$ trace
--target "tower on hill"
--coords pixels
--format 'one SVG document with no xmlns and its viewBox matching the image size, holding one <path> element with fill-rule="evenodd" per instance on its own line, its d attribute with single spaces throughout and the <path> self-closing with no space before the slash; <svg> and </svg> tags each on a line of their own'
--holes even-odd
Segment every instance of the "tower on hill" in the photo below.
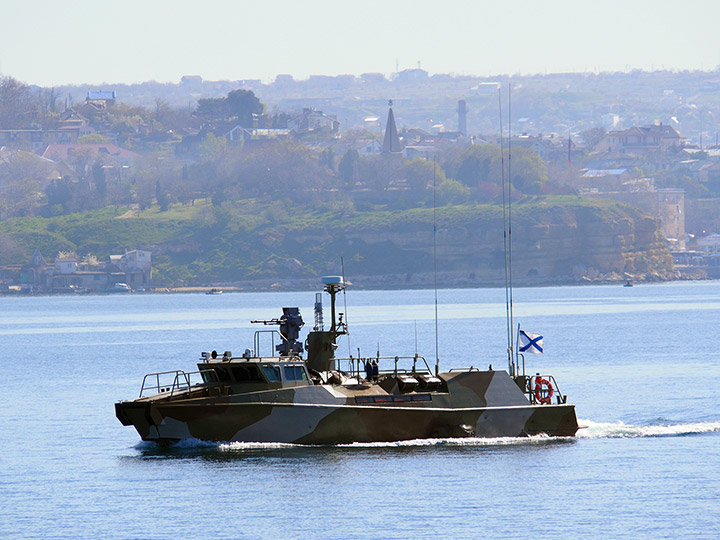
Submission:
<svg viewBox="0 0 720 540">
<path fill-rule="evenodd" d="M 392 106 L 392 99 L 389 102 L 389 110 L 387 119 L 383 145 L 382 150 L 382 154 L 394 154 L 401 153 L 402 151 L 398 135 L 395 121 Z"/>
</svg>

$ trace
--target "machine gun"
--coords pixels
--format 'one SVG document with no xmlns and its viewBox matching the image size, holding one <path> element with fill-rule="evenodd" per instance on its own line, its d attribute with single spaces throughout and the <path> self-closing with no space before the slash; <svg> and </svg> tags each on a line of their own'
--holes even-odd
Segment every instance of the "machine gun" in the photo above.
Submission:
<svg viewBox="0 0 720 540">
<path fill-rule="evenodd" d="M 283 339 L 281 343 L 276 346 L 276 351 L 282 356 L 302 355 L 303 351 L 303 347 L 302 343 L 298 341 L 300 330 L 304 323 L 298 307 L 283 307 L 283 314 L 279 319 L 263 320 L 253 320 L 249 322 L 254 323 L 268 325 L 279 325 L 279 332 Z"/>
</svg>

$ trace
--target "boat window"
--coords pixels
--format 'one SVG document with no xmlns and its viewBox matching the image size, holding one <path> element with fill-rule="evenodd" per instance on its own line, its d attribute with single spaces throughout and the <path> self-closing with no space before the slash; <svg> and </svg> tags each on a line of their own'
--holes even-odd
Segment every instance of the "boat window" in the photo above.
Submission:
<svg viewBox="0 0 720 540">
<path fill-rule="evenodd" d="M 278 366 L 270 365 L 262 365 L 262 370 L 265 376 L 269 382 L 281 382 L 281 377 L 280 369 Z"/>
<path fill-rule="evenodd" d="M 284 376 L 286 380 L 307 380 L 307 376 L 304 367 L 299 365 L 291 365 L 287 366 L 284 366 Z"/>
<path fill-rule="evenodd" d="M 208 383 L 213 382 L 227 382 L 231 381 L 229 372 L 224 368 L 216 367 L 211 369 L 203 370 L 201 374 L 204 382 Z M 210 371 L 214 371 L 217 377 L 213 377 Z"/>
<path fill-rule="evenodd" d="M 238 366 L 232 368 L 233 376 L 237 382 L 263 382 L 264 380 L 261 375 L 259 371 L 255 365 L 248 365 L 244 366 Z"/>
</svg>

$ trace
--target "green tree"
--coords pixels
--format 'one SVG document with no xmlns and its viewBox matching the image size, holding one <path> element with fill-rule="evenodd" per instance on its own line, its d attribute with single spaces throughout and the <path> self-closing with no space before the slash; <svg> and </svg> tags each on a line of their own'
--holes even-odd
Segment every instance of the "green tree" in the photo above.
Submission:
<svg viewBox="0 0 720 540">
<path fill-rule="evenodd" d="M 33 154 L 27 152 L 5 149 L 0 154 L 0 216 L 20 216 L 33 214 L 42 205 L 42 190 L 47 184 L 53 168 L 51 163 Z"/>
<path fill-rule="evenodd" d="M 92 175 L 96 193 L 100 201 L 102 201 L 106 198 L 107 194 L 107 182 L 106 173 L 104 168 L 100 162 L 96 162 L 92 167 Z"/>
<path fill-rule="evenodd" d="M 44 119 L 48 119 L 53 113 L 59 112 L 57 107 L 58 95 L 57 89 L 53 88 L 38 89 L 36 99 L 40 106 L 41 114 Z"/>
<path fill-rule="evenodd" d="M 429 188 L 432 189 L 433 183 L 438 186 L 447 179 L 444 171 L 440 165 L 435 162 L 421 158 L 415 158 L 405 163 L 405 173 L 408 186 L 411 190 L 417 193 L 425 191 Z"/>
<path fill-rule="evenodd" d="M 11 129 L 25 127 L 33 121 L 37 113 L 38 108 L 32 97 L 32 94 L 28 86 L 12 77 L 7 76 L 5 77 L 0 77 L 0 125 L 6 129 Z"/>
<path fill-rule="evenodd" d="M 548 178 L 548 188 L 551 187 L 554 193 L 559 193 L 572 194 L 577 193 L 583 184 L 581 180 L 581 173 L 576 163 L 569 163 L 566 161 L 561 161 L 557 163 L 549 163 L 546 165 Z"/>
<path fill-rule="evenodd" d="M 379 192 L 388 188 L 406 178 L 405 165 L 404 161 L 401 156 L 381 154 L 381 155 L 362 157 L 358 163 L 358 171 L 359 179 L 366 187 Z"/>
<path fill-rule="evenodd" d="M 154 103 L 154 119 L 158 122 L 163 122 L 165 118 L 170 110 L 170 107 L 167 101 L 159 97 L 156 97 Z"/>
<path fill-rule="evenodd" d="M 4 234 L 0 234 L 0 264 L 9 264 L 18 262 L 28 256 L 23 249 L 14 241 L 10 235 Z"/>
<path fill-rule="evenodd" d="M 278 141 L 261 149 L 247 153 L 233 161 L 228 159 L 229 164 L 222 176 L 228 179 L 225 187 L 226 195 L 236 199 L 252 196 L 270 196 L 274 198 L 287 198 L 297 202 L 304 203 L 324 198 L 326 189 L 330 186 L 331 178 L 328 170 L 320 165 L 318 157 L 309 149 L 292 141 Z"/>
<path fill-rule="evenodd" d="M 199 157 L 202 162 L 215 161 L 219 161 L 226 155 L 228 147 L 227 146 L 227 140 L 223 137 L 218 137 L 211 133 L 207 133 L 203 139 L 199 146 Z"/>
<path fill-rule="evenodd" d="M 540 193 L 547 180 L 547 172 L 546 165 L 536 153 L 528 149 L 520 147 L 513 147 L 511 151 L 505 150 L 504 163 L 499 147 L 487 145 L 478 145 L 469 147 L 450 161 L 445 161 L 448 165 L 447 171 L 449 176 L 471 188 L 480 189 L 487 194 L 496 190 L 489 188 L 488 184 L 502 186 L 503 172 L 503 166 L 506 180 L 516 189 L 523 193 L 533 194 Z"/>
<path fill-rule="evenodd" d="M 199 99 L 195 115 L 207 121 L 212 121 L 233 120 L 244 127 L 252 127 L 254 115 L 259 115 L 263 113 L 265 108 L 253 92 L 248 90 L 239 89 L 230 92 L 225 98 L 207 98 Z"/>
<path fill-rule="evenodd" d="M 70 158 L 70 163 L 77 179 L 82 180 L 86 179 L 89 175 L 93 163 L 95 159 L 95 153 L 92 148 L 79 148 L 74 150 Z"/>
<path fill-rule="evenodd" d="M 157 180 L 155 188 L 155 196 L 161 211 L 168 211 L 170 204 L 170 197 L 166 189 L 165 190 L 160 181 L 161 180 Z"/>
<path fill-rule="evenodd" d="M 223 119 L 225 116 L 225 98 L 203 98 L 198 100 L 198 105 L 195 112 L 195 115 L 206 120 L 212 120 Z"/>
<path fill-rule="evenodd" d="M 338 173 L 343 181 L 348 184 L 354 184 L 358 179 L 358 165 L 360 158 L 357 150 L 350 148 L 352 149 L 347 150 L 341 159 L 338 165 Z"/>
<path fill-rule="evenodd" d="M 31 215 L 40 203 L 42 194 L 39 187 L 39 182 L 32 178 L 23 178 L 4 187 L 2 200 L 0 198 L 0 207 L 1 213 L 7 216 L 15 217 Z"/>
<path fill-rule="evenodd" d="M 74 192 L 71 179 L 67 176 L 51 181 L 45 191 L 47 202 L 49 207 L 60 206 L 65 214 L 70 210 Z"/>
<path fill-rule="evenodd" d="M 135 165 L 136 173 L 134 185 L 135 200 L 141 210 L 149 208 L 156 199 L 162 211 L 166 211 L 172 202 L 176 201 L 179 193 L 183 191 L 182 186 L 183 182 L 180 164 L 166 159 L 161 153 L 147 154 Z"/>
<path fill-rule="evenodd" d="M 546 165 L 536 153 L 526 148 L 517 147 L 512 149 L 512 160 L 509 168 L 510 180 L 513 187 L 519 191 L 526 194 L 539 194 L 547 181 L 547 172 Z"/>
<path fill-rule="evenodd" d="M 335 157 L 333 149 L 328 147 L 323 150 L 320 155 L 320 165 L 325 167 L 331 171 L 334 171 L 335 167 Z"/>
<path fill-rule="evenodd" d="M 501 157 L 499 147 L 487 145 L 478 145 L 476 146 L 471 146 L 462 152 L 456 162 L 447 170 L 451 177 L 470 187 L 477 187 L 480 183 L 485 182 L 500 183 L 501 179 Z"/>
<path fill-rule="evenodd" d="M 440 204 L 449 205 L 466 203 L 469 199 L 471 194 L 470 189 L 461 183 L 455 180 L 446 178 L 437 188 L 437 200 Z"/>
<path fill-rule="evenodd" d="M 239 89 L 229 93 L 225 100 L 225 109 L 227 117 L 232 118 L 236 118 L 239 124 L 244 127 L 252 127 L 253 123 L 253 115 L 261 115 L 264 111 L 264 106 L 252 91 Z"/>
</svg>

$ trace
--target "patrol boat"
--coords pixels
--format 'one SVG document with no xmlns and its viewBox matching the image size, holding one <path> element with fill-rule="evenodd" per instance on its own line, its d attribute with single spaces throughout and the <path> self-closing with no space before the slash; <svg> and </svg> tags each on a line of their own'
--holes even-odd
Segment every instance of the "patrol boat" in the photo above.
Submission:
<svg viewBox="0 0 720 540">
<path fill-rule="evenodd" d="M 464 437 L 520 437 L 541 434 L 552 436 L 575 436 L 578 426 L 574 407 L 559 390 L 554 377 L 546 375 L 512 375 L 506 370 L 453 369 L 440 373 L 436 362 L 433 370 L 422 355 L 361 358 L 336 358 L 337 337 L 348 333 L 342 313 L 336 313 L 336 295 L 346 287 L 341 276 L 323 277 L 324 289 L 331 297 L 331 323 L 328 331 L 323 327 L 322 293 L 316 294 L 314 327 L 303 343 L 300 339 L 300 331 L 304 323 L 297 307 L 284 308 L 281 318 L 251 322 L 279 328 L 256 331 L 253 346 L 238 357 L 230 353 L 203 352 L 195 372 L 176 371 L 149 374 L 144 377 L 138 399 L 115 403 L 116 415 L 123 425 L 134 426 L 144 441 L 168 444 L 191 438 L 209 441 L 273 442 L 318 445 Z M 258 356 L 261 338 L 278 340 L 272 356 Z"/>
</svg>

